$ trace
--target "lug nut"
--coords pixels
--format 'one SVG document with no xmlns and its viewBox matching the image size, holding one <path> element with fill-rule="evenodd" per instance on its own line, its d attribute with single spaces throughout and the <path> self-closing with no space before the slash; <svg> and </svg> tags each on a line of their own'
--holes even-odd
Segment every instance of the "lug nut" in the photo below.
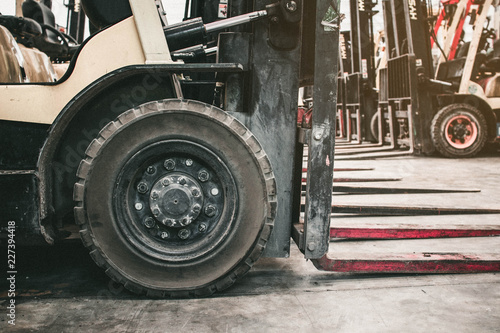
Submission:
<svg viewBox="0 0 500 333">
<path fill-rule="evenodd" d="M 169 227 L 173 227 L 175 225 L 175 221 L 172 219 L 168 218 L 164 220 L 163 223 L 164 224 Z"/>
<path fill-rule="evenodd" d="M 208 217 L 212 217 L 216 214 L 217 208 L 215 206 L 211 205 L 208 206 L 204 208 L 206 209 L 204 211 L 206 216 L 207 215 Z"/>
<path fill-rule="evenodd" d="M 183 240 L 187 240 L 185 239 L 189 238 L 190 234 L 191 234 L 190 230 L 186 229 L 181 229 L 178 233 L 178 237 L 182 239 Z"/>
<path fill-rule="evenodd" d="M 151 195 L 151 198 L 155 200 L 158 199 L 159 195 L 157 192 L 153 192 Z"/>
<path fill-rule="evenodd" d="M 164 178 L 161 182 L 163 186 L 168 186 L 170 183 L 170 181 L 166 178 Z"/>
<path fill-rule="evenodd" d="M 287 2 L 286 5 L 286 9 L 290 12 L 295 12 L 297 9 L 297 4 L 296 2 L 292 0 L 292 1 Z"/>
<path fill-rule="evenodd" d="M 171 159 L 167 159 L 166 161 L 165 159 L 164 165 L 165 169 L 170 171 L 174 169 L 175 167 L 175 161 Z"/>
<path fill-rule="evenodd" d="M 145 227 L 149 229 L 154 227 L 155 223 L 154 219 L 152 217 L 148 217 L 144 219 L 143 223 Z"/>
<path fill-rule="evenodd" d="M 181 227 L 182 226 L 185 226 L 189 224 L 190 223 L 190 219 L 187 217 L 183 217 L 180 222 Z"/>
<path fill-rule="evenodd" d="M 178 179 L 178 183 L 181 185 L 185 185 L 186 183 L 186 179 L 183 177 L 179 177 Z"/>
<path fill-rule="evenodd" d="M 139 211 L 143 209 L 143 204 L 139 202 L 138 202 L 136 203 L 135 204 L 135 209 Z"/>
<path fill-rule="evenodd" d="M 201 223 L 198 227 L 199 232 L 205 232 L 207 229 L 207 225 L 205 223 Z"/>
<path fill-rule="evenodd" d="M 147 170 L 145 171 L 149 174 L 154 174 L 156 170 L 157 169 L 153 166 L 148 166 Z"/>
<path fill-rule="evenodd" d="M 195 204 L 192 209 L 192 211 L 194 214 L 198 214 L 200 212 L 201 208 L 202 207 L 198 204 Z"/>
<path fill-rule="evenodd" d="M 163 239 L 165 239 L 169 237 L 169 233 L 167 231 L 163 231 L 162 233 L 161 231 L 160 237 Z"/>
<path fill-rule="evenodd" d="M 206 182 L 209 178 L 209 173 L 205 170 L 201 170 L 198 174 L 198 179 L 203 182 Z"/>
<path fill-rule="evenodd" d="M 189 167 L 193 165 L 193 160 L 191 159 L 186 159 L 185 164 L 185 165 Z"/>
<path fill-rule="evenodd" d="M 137 189 L 139 193 L 144 194 L 149 190 L 147 183 L 143 182 L 141 182 L 137 185 Z"/>
<path fill-rule="evenodd" d="M 158 216 L 160 212 L 159 210 L 155 208 L 153 211 L 153 215 L 155 216 Z"/>
<path fill-rule="evenodd" d="M 200 192 L 198 188 L 193 188 L 191 191 L 191 192 L 194 197 L 198 197 L 200 196 Z"/>
</svg>

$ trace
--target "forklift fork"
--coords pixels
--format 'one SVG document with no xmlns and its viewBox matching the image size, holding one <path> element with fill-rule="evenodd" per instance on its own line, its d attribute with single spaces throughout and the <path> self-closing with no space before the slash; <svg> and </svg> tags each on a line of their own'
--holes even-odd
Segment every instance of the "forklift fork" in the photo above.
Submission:
<svg viewBox="0 0 500 333">
<path fill-rule="evenodd" d="M 402 254 L 398 253 L 386 254 L 359 253 L 339 254 L 326 253 L 320 258 L 311 260 L 317 269 L 324 271 L 358 273 L 420 273 L 424 274 L 435 273 L 475 273 L 500 272 L 500 255 L 495 254 L 430 253 L 425 252 L 423 253 L 412 253 Z M 477 237 L 500 236 L 500 229 L 497 225 L 483 226 L 449 225 L 445 227 L 413 225 L 368 225 L 354 227 L 348 226 L 339 226 L 330 228 L 330 240 L 340 239 L 345 240 L 365 240 L 374 239 L 379 240 L 402 239 L 447 238 L 466 237 Z M 295 224 L 292 234 L 299 239 L 299 246 L 304 246 L 303 239 L 299 237 L 303 232 L 303 224 Z"/>
<path fill-rule="evenodd" d="M 493 254 L 480 256 L 472 254 L 457 254 L 451 253 L 447 254 L 443 253 L 411 253 L 413 254 L 390 255 L 378 256 L 374 255 L 358 256 L 342 256 L 333 257 L 326 255 L 319 259 L 312 259 L 314 265 L 318 270 L 339 272 L 362 273 L 436 273 L 440 274 L 445 273 L 479 273 L 496 272 L 500 271 L 500 256 Z"/>
</svg>

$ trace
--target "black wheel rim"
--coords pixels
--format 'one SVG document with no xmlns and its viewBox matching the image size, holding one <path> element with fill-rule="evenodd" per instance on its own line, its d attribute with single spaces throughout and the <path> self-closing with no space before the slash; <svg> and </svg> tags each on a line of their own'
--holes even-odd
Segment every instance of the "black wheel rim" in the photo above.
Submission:
<svg viewBox="0 0 500 333">
<path fill-rule="evenodd" d="M 205 259 L 217 248 L 221 245 L 231 232 L 236 216 L 238 201 L 237 186 L 225 162 L 211 148 L 189 140 L 170 139 L 145 145 L 131 156 L 120 169 L 113 195 L 113 209 L 117 226 L 121 235 L 131 250 L 148 260 L 153 260 L 162 264 L 181 264 Z"/>
</svg>

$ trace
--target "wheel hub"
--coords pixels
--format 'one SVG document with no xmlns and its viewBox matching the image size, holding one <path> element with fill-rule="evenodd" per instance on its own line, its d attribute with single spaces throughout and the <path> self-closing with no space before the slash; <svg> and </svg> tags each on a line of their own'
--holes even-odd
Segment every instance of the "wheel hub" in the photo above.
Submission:
<svg viewBox="0 0 500 333">
<path fill-rule="evenodd" d="M 196 248 L 202 249 L 209 243 L 217 244 L 226 235 L 225 214 L 233 214 L 235 202 L 235 188 L 234 183 L 224 164 L 209 151 L 196 144 L 183 141 L 162 141 L 146 147 L 137 153 L 129 161 L 123 177 L 127 179 L 118 183 L 117 198 L 125 194 L 124 201 L 118 200 L 119 204 L 126 202 L 128 215 L 124 216 L 129 225 L 124 230 L 131 235 L 137 235 L 133 243 L 150 244 L 155 251 L 169 253 L 169 259 L 178 260 L 181 253 L 194 253 Z"/>
<path fill-rule="evenodd" d="M 461 123 L 456 125 L 453 128 L 453 132 L 454 136 L 458 139 L 463 139 L 467 134 L 468 136 L 469 132 L 464 124 Z"/>
<path fill-rule="evenodd" d="M 183 227 L 188 225 L 199 216 L 204 200 L 202 188 L 194 178 L 186 174 L 172 173 L 159 179 L 153 186 L 150 193 L 149 199 L 151 214 L 161 223 L 169 227 Z"/>
<path fill-rule="evenodd" d="M 225 163 L 210 150 L 195 142 L 167 139 L 149 144 L 141 148 L 130 157 L 122 168 L 113 193 L 117 224 L 125 238 L 139 254 L 171 263 L 178 263 L 194 260 L 219 247 L 227 237 L 235 220 L 236 208 L 238 204 L 238 195 L 235 182 Z"/>
<path fill-rule="evenodd" d="M 453 147 L 459 149 L 464 149 L 470 147 L 475 141 L 478 135 L 477 127 L 475 122 L 471 118 L 466 115 L 459 114 L 450 118 L 445 125 L 446 131 L 446 135 L 445 137 L 448 143 Z"/>
</svg>

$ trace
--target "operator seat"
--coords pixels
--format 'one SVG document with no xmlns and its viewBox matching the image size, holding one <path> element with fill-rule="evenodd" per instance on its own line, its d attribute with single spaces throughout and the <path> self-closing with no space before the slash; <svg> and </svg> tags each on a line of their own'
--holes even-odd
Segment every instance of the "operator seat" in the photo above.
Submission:
<svg viewBox="0 0 500 333">
<path fill-rule="evenodd" d="M 44 3 L 39 3 L 33 0 L 26 0 L 22 5 L 23 13 L 24 17 L 9 16 L 5 15 L 0 16 L 0 24 L 6 27 L 16 39 L 18 43 L 25 45 L 27 47 L 34 47 L 45 53 L 54 61 L 60 61 L 62 62 L 70 60 L 77 50 L 79 46 L 76 41 L 69 36 L 57 30 L 55 22 L 54 15 L 48 6 L 51 6 L 51 0 L 44 0 Z"/>
<path fill-rule="evenodd" d="M 16 42 L 13 37 L 8 30 L 8 29 L 1 25 L 0 26 L 0 59 L 3 61 L 0 61 L 0 82 L 4 84 L 5 83 L 19 83 L 23 81 L 23 75 L 21 67 L 19 63 L 19 56 L 23 56 L 16 52 L 18 50 L 14 46 Z"/>
<path fill-rule="evenodd" d="M 22 10 L 24 18 L 29 18 L 34 20 L 41 25 L 46 25 L 56 29 L 55 17 L 51 9 L 52 4 L 51 0 L 42 0 L 42 2 L 38 2 L 33 0 L 27 0 L 22 3 Z M 55 33 L 47 29 L 46 36 L 49 41 L 54 43 L 58 43 L 57 37 Z"/>
<path fill-rule="evenodd" d="M 493 72 L 498 73 L 500 72 L 500 39 L 498 39 L 494 42 L 493 47 L 493 51 L 490 56 L 488 60 L 486 61 L 485 65 L 489 70 Z"/>
<path fill-rule="evenodd" d="M 132 15 L 130 5 L 128 0 L 108 0 L 104 1 L 100 0 L 81 0 L 81 4 L 90 22 L 99 30 L 116 23 Z"/>
</svg>

